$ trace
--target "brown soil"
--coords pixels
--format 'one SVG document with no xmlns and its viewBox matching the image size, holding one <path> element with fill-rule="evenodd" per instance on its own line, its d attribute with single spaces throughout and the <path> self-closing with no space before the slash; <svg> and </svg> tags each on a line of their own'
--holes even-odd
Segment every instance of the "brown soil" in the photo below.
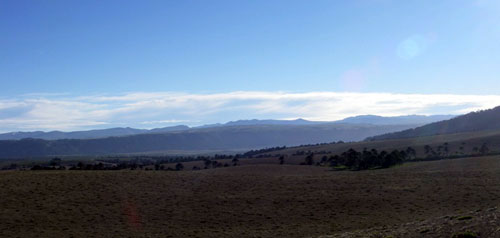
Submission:
<svg viewBox="0 0 500 238">
<path fill-rule="evenodd" d="M 319 236 L 318 238 L 371 238 L 394 237 L 416 238 L 427 237 L 448 237 L 455 238 L 472 237 L 470 236 L 458 236 L 468 234 L 477 237 L 495 238 L 500 237 L 500 210 L 496 207 L 493 208 L 481 209 L 466 214 L 456 215 L 449 215 L 441 217 L 429 219 L 424 221 L 413 222 L 389 226 L 383 226 L 348 232 L 342 232 L 332 235 Z"/>
<path fill-rule="evenodd" d="M 328 236 L 362 237 L 375 232 L 400 237 L 401 232 L 414 234 L 428 228 L 425 237 L 451 237 L 459 228 L 440 229 L 437 221 L 435 227 L 433 221 L 468 215 L 475 211 L 486 212 L 485 217 L 491 217 L 494 211 L 487 210 L 500 205 L 500 157 L 474 158 L 412 163 L 389 169 L 353 172 L 347 171 L 330 171 L 327 167 L 262 164 L 184 172 L 150 171 L 12 171 L 0 173 L 0 237 L 313 237 Z M 476 232 L 487 234 L 486 225 L 470 226 Z M 459 221 L 481 223 L 483 215 L 473 214 L 473 219 Z"/>
</svg>

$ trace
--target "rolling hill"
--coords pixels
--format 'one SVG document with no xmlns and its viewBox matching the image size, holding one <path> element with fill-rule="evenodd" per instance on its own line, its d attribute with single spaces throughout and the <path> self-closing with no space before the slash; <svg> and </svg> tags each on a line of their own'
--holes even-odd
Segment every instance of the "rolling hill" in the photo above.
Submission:
<svg viewBox="0 0 500 238">
<path fill-rule="evenodd" d="M 404 130 L 405 131 L 391 133 L 367 138 L 367 140 L 375 140 L 398 139 L 418 137 L 465 132 L 474 132 L 500 129 L 500 106 L 492 109 L 468 113 L 468 114 L 456 117 L 448 120 L 436 122 L 416 128 Z"/>
<path fill-rule="evenodd" d="M 338 155 L 352 148 L 359 151 L 375 149 L 379 151 L 406 150 L 409 146 L 416 150 L 416 158 L 425 159 L 429 154 L 426 153 L 426 146 L 430 146 L 433 151 L 440 152 L 442 156 L 460 156 L 477 154 L 478 153 L 475 149 L 485 145 L 488 147 L 490 153 L 500 153 L 500 130 L 489 130 L 487 131 L 457 133 L 399 139 L 352 142 L 350 143 L 334 143 L 293 147 L 278 150 L 262 152 L 254 155 L 253 163 L 276 163 L 278 156 L 285 155 L 287 163 L 299 164 L 304 161 L 305 156 L 309 154 L 313 154 L 316 161 L 318 161 L 324 156 Z"/>
</svg>

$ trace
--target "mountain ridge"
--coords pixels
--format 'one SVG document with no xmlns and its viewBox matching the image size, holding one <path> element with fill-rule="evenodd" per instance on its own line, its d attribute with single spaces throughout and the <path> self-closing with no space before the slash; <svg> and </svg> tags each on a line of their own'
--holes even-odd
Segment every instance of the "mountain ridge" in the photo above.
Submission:
<svg viewBox="0 0 500 238">
<path fill-rule="evenodd" d="M 0 134 L 0 140 L 17 140 L 29 138 L 49 140 L 68 139 L 93 139 L 117 136 L 126 136 L 142 134 L 158 133 L 178 131 L 194 130 L 204 128 L 211 128 L 231 126 L 271 125 L 309 125 L 332 124 L 361 124 L 384 125 L 409 125 L 416 126 L 426 124 L 435 121 L 455 117 L 451 115 L 440 115 L 426 116 L 414 115 L 390 117 L 386 117 L 371 115 L 363 115 L 361 116 L 350 117 L 336 121 L 311 121 L 300 118 L 293 120 L 279 120 L 269 119 L 261 120 L 257 119 L 230 121 L 225 123 L 210 124 L 194 127 L 189 127 L 185 125 L 181 125 L 159 128 L 149 129 L 139 129 L 127 127 L 120 127 L 103 129 L 99 129 L 83 131 L 72 131 L 68 132 L 56 131 L 42 132 L 44 131 L 22 132 L 11 132 Z"/>
<path fill-rule="evenodd" d="M 0 134 L 0 140 L 18 140 L 30 138 L 37 139 L 53 140 L 64 139 L 92 139 L 108 137 L 115 136 L 124 136 L 160 132 L 166 132 L 189 129 L 189 127 L 182 125 L 176 126 L 151 129 L 152 130 L 143 129 L 139 129 L 127 127 L 119 127 L 103 129 L 99 129 L 82 131 L 72 131 L 68 132 L 56 131 L 42 132 L 44 131 L 22 132 L 12 132 Z"/>
<path fill-rule="evenodd" d="M 94 139 L 74 139 L 46 140 L 29 138 L 20 140 L 0 140 L 0 158 L 18 158 L 71 155 L 102 155 L 158 152 L 165 153 L 169 151 L 197 151 L 210 150 L 214 151 L 233 150 L 246 150 L 280 146 L 291 146 L 332 142 L 341 140 L 346 141 L 360 141 L 367 137 L 393 131 L 398 131 L 416 126 L 414 125 L 377 125 L 343 124 L 297 125 L 258 125 L 217 127 L 159 133 L 140 134 L 128 136 L 110 137 Z"/>
</svg>

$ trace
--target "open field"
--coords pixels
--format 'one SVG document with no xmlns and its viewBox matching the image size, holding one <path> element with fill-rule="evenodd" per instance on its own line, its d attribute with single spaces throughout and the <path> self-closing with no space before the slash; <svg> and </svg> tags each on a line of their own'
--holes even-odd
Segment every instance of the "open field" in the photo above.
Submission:
<svg viewBox="0 0 500 238">
<path fill-rule="evenodd" d="M 161 171 L 0 171 L 0 237 L 287 237 L 354 236 L 361 234 L 383 232 L 391 227 L 404 230 L 406 237 L 420 237 L 423 228 L 427 237 L 446 237 L 465 228 L 487 229 L 483 222 L 491 222 L 480 215 L 472 215 L 471 219 L 458 222 L 446 229 L 435 229 L 435 220 L 447 216 L 460 217 L 479 211 L 487 212 L 484 217 L 497 216 L 491 208 L 500 205 L 500 157 L 473 158 L 412 163 L 388 169 L 352 172 L 348 171 L 331 171 L 325 167 L 262 164 L 194 171 L 169 172 Z M 406 228 L 406 224 L 416 224 L 414 228 Z M 480 222 L 478 226 L 470 226 L 471 222 Z M 483 234 L 492 231 L 474 230 Z"/>
</svg>

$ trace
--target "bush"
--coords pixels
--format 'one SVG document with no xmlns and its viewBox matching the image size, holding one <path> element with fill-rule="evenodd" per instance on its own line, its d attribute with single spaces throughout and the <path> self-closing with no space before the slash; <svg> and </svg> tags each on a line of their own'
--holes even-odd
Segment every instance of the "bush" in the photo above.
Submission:
<svg viewBox="0 0 500 238">
<path fill-rule="evenodd" d="M 313 154 L 309 154 L 305 159 L 305 162 L 304 163 L 308 165 L 313 165 L 314 163 L 314 156 Z"/>
<path fill-rule="evenodd" d="M 175 167 L 177 171 L 180 171 L 184 169 L 184 165 L 181 163 L 177 163 Z"/>
</svg>

